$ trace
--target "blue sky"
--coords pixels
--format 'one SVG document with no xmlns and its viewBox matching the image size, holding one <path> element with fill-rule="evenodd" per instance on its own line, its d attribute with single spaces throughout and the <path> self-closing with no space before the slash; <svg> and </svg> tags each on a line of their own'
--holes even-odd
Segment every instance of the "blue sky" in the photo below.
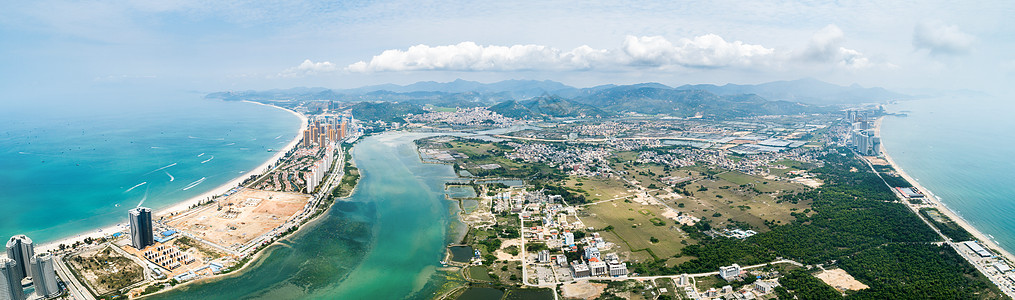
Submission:
<svg viewBox="0 0 1015 300">
<path fill-rule="evenodd" d="M 343 88 L 382 83 L 408 83 L 425 80 L 448 81 L 458 78 L 488 82 L 506 79 L 552 79 L 579 86 L 613 83 L 659 82 L 670 85 L 702 83 L 752 83 L 812 77 L 831 82 L 898 89 L 971 89 L 996 93 L 1008 91 L 1015 76 L 1015 21 L 1015 1 L 979 1 L 975 5 L 953 1 L 704 1 L 662 2 L 578 1 L 457 1 L 445 2 L 399 1 L 375 2 L 367 1 L 309 2 L 293 1 L 45 1 L 0 1 L 0 87 L 12 94 L 46 91 L 132 86 L 157 86 L 198 91 L 285 88 L 305 85 Z"/>
</svg>

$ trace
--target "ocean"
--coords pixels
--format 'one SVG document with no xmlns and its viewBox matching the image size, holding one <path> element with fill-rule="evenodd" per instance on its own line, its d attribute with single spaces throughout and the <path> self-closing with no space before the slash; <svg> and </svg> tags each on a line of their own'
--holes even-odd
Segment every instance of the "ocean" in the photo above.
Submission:
<svg viewBox="0 0 1015 300">
<path fill-rule="evenodd" d="M 900 102 L 886 107 L 887 111 L 907 113 L 907 117 L 887 117 L 883 122 L 881 131 L 882 143 L 887 151 L 901 168 L 926 188 L 939 197 L 944 204 L 982 232 L 992 237 L 1001 247 L 1010 252 L 1015 252 L 1015 202 L 1015 186 L 1010 181 L 1015 178 L 1015 161 L 1012 156 L 1015 151 L 1015 119 L 1010 114 L 1015 108 L 1015 102 L 1005 98 L 944 97 Z"/>
<path fill-rule="evenodd" d="M 127 210 L 141 203 L 157 210 L 206 192 L 227 182 L 258 166 L 275 154 L 267 149 L 281 149 L 295 137 L 300 127 L 299 118 L 281 109 L 250 103 L 205 99 L 198 93 L 150 93 L 85 95 L 36 99 L 20 99 L 5 104 L 0 113 L 0 204 L 4 215 L 0 219 L 0 238 L 25 233 L 37 243 L 44 243 L 126 222 Z"/>
</svg>

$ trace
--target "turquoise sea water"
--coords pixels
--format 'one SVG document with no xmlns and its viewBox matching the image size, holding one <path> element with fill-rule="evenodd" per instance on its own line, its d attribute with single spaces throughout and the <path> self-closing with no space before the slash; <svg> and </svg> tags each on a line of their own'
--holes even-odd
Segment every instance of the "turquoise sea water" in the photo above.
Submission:
<svg viewBox="0 0 1015 300">
<path fill-rule="evenodd" d="M 392 132 L 365 138 L 354 147 L 353 156 L 362 176 L 356 191 L 347 199 L 337 202 L 330 211 L 295 234 L 265 251 L 263 257 L 242 273 L 213 281 L 189 285 L 152 297 L 159 299 L 428 299 L 437 291 L 445 276 L 437 270 L 444 255 L 445 247 L 458 233 L 448 231 L 449 225 L 457 224 L 453 216 L 455 202 L 444 200 L 443 183 L 448 180 L 455 179 L 453 169 L 446 165 L 423 164 L 418 157 L 413 141 L 429 134 Z"/>
<path fill-rule="evenodd" d="M 21 99 L 16 103 L 4 104 L 0 112 L 0 201 L 4 215 L 0 220 L 0 239 L 16 234 L 26 234 L 38 243 L 51 241 L 126 221 L 126 211 L 145 199 L 144 206 L 159 209 L 205 192 L 229 181 L 258 166 L 274 154 L 266 149 L 280 149 L 293 139 L 300 126 L 299 118 L 284 110 L 256 104 L 203 99 L 202 95 L 194 93 L 160 94 L 148 93 L 136 95 L 81 96 L 56 99 Z"/>
<path fill-rule="evenodd" d="M 1012 183 L 1015 178 L 1015 117 L 1010 116 L 1015 109 L 1015 103 L 1009 99 L 984 99 L 953 97 L 902 102 L 887 107 L 889 112 L 906 112 L 908 117 L 889 117 L 884 120 L 882 131 L 882 142 L 886 150 L 907 173 L 940 198 L 942 202 L 985 234 L 992 236 L 999 245 L 1011 253 L 1015 251 L 1015 187 Z"/>
</svg>

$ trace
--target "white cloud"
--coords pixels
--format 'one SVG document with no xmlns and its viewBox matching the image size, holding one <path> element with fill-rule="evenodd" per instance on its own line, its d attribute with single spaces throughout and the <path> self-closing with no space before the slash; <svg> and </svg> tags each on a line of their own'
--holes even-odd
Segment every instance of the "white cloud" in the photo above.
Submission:
<svg viewBox="0 0 1015 300">
<path fill-rule="evenodd" d="M 969 52 L 975 39 L 973 36 L 963 32 L 956 25 L 947 25 L 940 22 L 921 22 L 915 27 L 912 42 L 914 47 L 918 50 L 925 49 L 936 55 L 943 54 L 963 54 Z"/>
<path fill-rule="evenodd" d="M 472 42 L 463 42 L 455 45 L 437 46 L 419 45 L 413 46 L 404 51 L 396 49 L 387 50 L 374 57 L 368 62 L 362 61 L 349 65 L 346 70 L 353 72 L 398 71 L 434 70 L 477 71 L 500 71 L 546 69 L 587 69 L 603 59 L 608 59 L 608 51 L 594 49 L 584 45 L 569 51 L 564 51 L 554 48 L 540 45 L 482 46 Z"/>
<path fill-rule="evenodd" d="M 628 35 L 620 49 L 596 49 L 585 45 L 568 51 L 541 45 L 482 46 L 472 42 L 464 42 L 454 45 L 439 46 L 417 45 L 404 50 L 395 49 L 387 50 L 367 61 L 361 61 L 350 65 L 345 69 L 351 72 L 406 71 L 427 70 L 482 71 L 543 70 L 575 70 L 597 68 L 612 68 L 628 66 L 641 67 L 647 66 L 656 67 L 709 67 L 748 66 L 763 63 L 772 56 L 775 50 L 738 41 L 728 42 L 717 35 L 710 34 L 688 39 L 681 39 L 675 44 L 660 36 L 633 37 Z"/>
<path fill-rule="evenodd" d="M 633 64 L 639 64 L 655 66 L 664 66 L 673 64 L 688 67 L 708 67 L 747 66 L 768 63 L 772 58 L 774 50 L 763 46 L 746 44 L 740 41 L 728 42 L 720 36 L 712 34 L 708 34 L 690 39 L 680 39 L 676 46 L 661 36 L 641 37 L 627 36 L 622 47 L 624 54 L 631 59 Z"/>
<path fill-rule="evenodd" d="M 811 39 L 806 49 L 801 52 L 796 58 L 815 63 L 831 63 L 838 66 L 853 69 L 860 69 L 873 66 L 869 58 L 859 51 L 854 49 L 850 49 L 842 46 L 846 40 L 843 31 L 838 27 L 834 25 L 828 25 L 814 34 Z"/>
<path fill-rule="evenodd" d="M 314 62 L 308 59 L 295 67 L 288 69 L 277 75 L 280 77 L 299 77 L 307 75 L 314 75 L 324 73 L 334 72 L 341 69 L 333 63 L 326 61 L 318 62 Z"/>
<path fill-rule="evenodd" d="M 473 42 L 464 42 L 452 45 L 432 46 L 422 44 L 403 49 L 386 50 L 368 60 L 356 62 L 341 69 L 329 62 L 313 62 L 309 60 L 282 73 L 283 76 L 297 76 L 344 70 L 355 73 L 397 71 L 425 71 L 429 70 L 450 71 L 585 70 L 593 69 L 624 70 L 651 68 L 665 70 L 676 68 L 781 68 L 785 65 L 828 65 L 839 68 L 854 69 L 867 68 L 875 65 L 860 51 L 843 47 L 844 34 L 837 26 L 830 25 L 814 34 L 806 48 L 800 51 L 779 50 L 740 41 L 729 41 L 715 34 L 707 34 L 691 38 L 682 38 L 673 42 L 661 36 L 627 36 L 617 49 L 599 49 L 583 46 L 568 50 L 533 44 L 504 46 L 496 45 L 479 45 Z"/>
</svg>

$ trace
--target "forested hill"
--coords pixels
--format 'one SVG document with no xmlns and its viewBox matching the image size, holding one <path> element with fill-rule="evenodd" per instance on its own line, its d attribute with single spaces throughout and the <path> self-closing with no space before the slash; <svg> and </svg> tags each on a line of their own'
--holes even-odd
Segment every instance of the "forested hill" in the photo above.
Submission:
<svg viewBox="0 0 1015 300">
<path fill-rule="evenodd" d="M 552 117 L 605 117 L 612 114 L 601 109 L 574 101 L 555 96 L 542 96 L 530 100 L 520 101 L 511 100 L 500 103 L 489 108 L 492 111 L 508 117 L 523 119 L 530 119 Z"/>
<path fill-rule="evenodd" d="M 679 90 L 657 87 L 636 87 L 620 86 L 602 90 L 576 99 L 576 101 L 606 110 L 615 113 L 631 112 L 656 115 L 668 115 L 680 117 L 692 117 L 698 115 L 706 118 L 723 119 L 764 115 L 785 115 L 829 111 L 821 107 L 785 101 L 770 101 L 759 96 L 752 94 L 721 96 L 702 90 Z"/>
<path fill-rule="evenodd" d="M 301 100 L 321 100 L 351 102 L 370 101 L 424 102 L 449 100 L 485 103 L 489 105 L 508 100 L 525 100 L 545 95 L 553 95 L 568 99 L 584 98 L 606 91 L 617 92 L 647 88 L 659 90 L 705 91 L 722 97 L 754 94 L 768 100 L 797 102 L 815 105 L 825 105 L 882 102 L 912 97 L 876 87 L 867 88 L 856 85 L 842 86 L 810 78 L 790 81 L 777 81 L 753 85 L 726 84 L 721 86 L 709 84 L 683 85 L 676 88 L 659 83 L 644 83 L 629 85 L 616 85 L 610 84 L 584 88 L 576 88 L 559 82 L 547 80 L 508 80 L 491 83 L 483 83 L 458 79 L 450 82 L 423 81 L 407 85 L 384 84 L 348 89 L 331 89 L 319 87 L 304 87 L 258 91 L 251 90 L 208 93 L 207 98 L 229 100 L 245 100 L 267 102 Z"/>
</svg>

